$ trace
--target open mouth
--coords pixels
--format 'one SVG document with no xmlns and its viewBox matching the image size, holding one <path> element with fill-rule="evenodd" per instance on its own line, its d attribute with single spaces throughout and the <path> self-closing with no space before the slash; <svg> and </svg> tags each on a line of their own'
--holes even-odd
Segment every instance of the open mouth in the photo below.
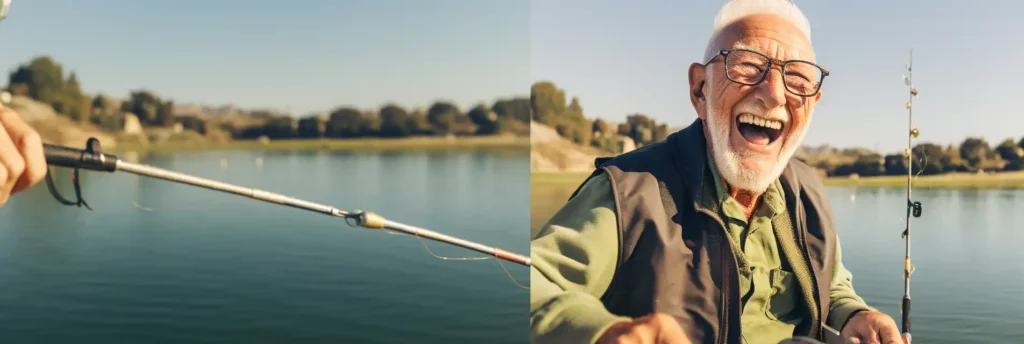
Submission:
<svg viewBox="0 0 1024 344">
<path fill-rule="evenodd" d="M 783 122 L 775 120 L 760 118 L 748 113 L 744 113 L 737 117 L 737 129 L 746 141 L 754 145 L 765 146 L 772 144 L 782 135 L 784 126 Z"/>
</svg>

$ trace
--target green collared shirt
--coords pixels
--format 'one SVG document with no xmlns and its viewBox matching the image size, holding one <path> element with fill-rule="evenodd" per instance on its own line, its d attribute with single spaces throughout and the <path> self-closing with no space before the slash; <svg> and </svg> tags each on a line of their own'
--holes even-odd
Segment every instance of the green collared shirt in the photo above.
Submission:
<svg viewBox="0 0 1024 344">
<path fill-rule="evenodd" d="M 774 231 L 772 220 L 777 216 L 787 216 L 785 201 L 778 181 L 772 183 L 763 195 L 758 208 L 754 210 L 748 224 L 744 208 L 737 200 L 730 196 L 709 154 L 708 160 L 715 187 L 719 212 L 737 259 L 740 293 L 742 303 L 741 328 L 745 343 L 777 343 L 784 339 L 792 337 L 796 326 L 805 318 L 806 308 L 799 309 L 802 299 L 798 284 L 789 267 L 785 266 Z"/>
<path fill-rule="evenodd" d="M 604 307 L 599 298 L 609 286 L 618 263 L 618 227 L 611 184 L 607 176 L 602 174 L 587 181 L 575 197 L 556 213 L 537 233 L 531 242 L 531 343 L 593 343 L 610 326 L 627 318 L 612 314 Z M 777 343 L 776 336 L 792 336 L 793 326 L 805 317 L 805 312 L 796 307 L 803 300 L 794 278 L 785 273 L 770 219 L 786 213 L 781 189 L 777 182 L 765 198 L 765 205 L 757 211 L 749 228 L 745 228 L 745 221 L 732 221 L 733 216 L 744 220 L 739 204 L 728 198 L 722 198 L 723 219 L 735 247 L 742 245 L 741 258 L 750 271 L 742 289 L 745 303 L 742 318 L 743 334 L 749 343 Z M 837 241 L 834 273 L 829 290 L 831 309 L 826 323 L 839 330 L 854 311 L 870 309 L 852 288 L 852 274 L 842 265 L 841 250 Z"/>
</svg>

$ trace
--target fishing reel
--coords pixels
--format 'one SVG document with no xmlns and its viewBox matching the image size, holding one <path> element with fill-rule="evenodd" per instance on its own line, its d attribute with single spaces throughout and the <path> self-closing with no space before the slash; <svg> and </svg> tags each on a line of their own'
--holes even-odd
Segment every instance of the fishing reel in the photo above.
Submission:
<svg viewBox="0 0 1024 344">
<path fill-rule="evenodd" d="M 920 201 L 910 201 L 909 198 L 907 204 L 909 212 L 912 216 L 916 218 L 920 218 L 922 214 L 922 205 Z M 909 233 L 909 227 L 901 234 L 901 238 L 905 238 Z"/>
</svg>

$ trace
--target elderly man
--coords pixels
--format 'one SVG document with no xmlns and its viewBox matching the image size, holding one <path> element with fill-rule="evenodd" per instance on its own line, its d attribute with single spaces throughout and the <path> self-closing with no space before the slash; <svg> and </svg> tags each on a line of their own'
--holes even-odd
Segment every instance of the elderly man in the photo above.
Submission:
<svg viewBox="0 0 1024 344">
<path fill-rule="evenodd" d="M 851 273 L 844 268 L 831 210 L 819 179 L 809 166 L 791 159 L 808 128 L 827 70 L 816 65 L 808 21 L 796 6 L 784 0 L 734 0 L 720 10 L 702 62 L 689 66 L 689 96 L 699 118 L 690 126 L 669 136 L 666 140 L 611 159 L 599 159 L 598 168 L 532 240 L 531 301 L 531 332 L 534 343 L 775 343 L 798 335 L 822 339 L 822 323 L 841 330 L 843 335 L 863 343 L 898 343 L 901 336 L 892 318 L 866 305 L 853 289 Z"/>
</svg>

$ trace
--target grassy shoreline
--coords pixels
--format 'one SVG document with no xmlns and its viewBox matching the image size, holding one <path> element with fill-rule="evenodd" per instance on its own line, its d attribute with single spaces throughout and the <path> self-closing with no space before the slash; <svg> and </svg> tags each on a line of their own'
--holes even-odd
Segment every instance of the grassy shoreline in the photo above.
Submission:
<svg viewBox="0 0 1024 344">
<path fill-rule="evenodd" d="M 1008 172 L 982 174 L 963 174 L 959 173 L 930 176 L 918 176 L 913 179 L 913 185 L 915 189 L 1024 189 L 1024 171 Z M 824 180 L 825 186 L 846 187 L 898 188 L 906 188 L 906 176 L 880 176 L 876 177 L 847 178 L 843 177 L 829 177 Z M 583 181 L 589 174 L 588 172 L 544 172 L 532 171 L 531 176 L 531 186 L 544 188 L 557 187 L 569 187 L 577 185 Z"/>
<path fill-rule="evenodd" d="M 530 146 L 529 137 L 495 136 L 480 136 L 478 137 L 459 137 L 455 138 L 437 137 L 379 138 L 338 139 L 302 139 L 272 140 L 268 142 L 261 142 L 257 140 L 236 140 L 220 143 L 184 141 L 149 144 L 120 143 L 111 151 L 120 152 L 131 152 L 161 153 L 191 151 L 234 150 L 322 150 L 383 151 L 476 151 L 490 152 L 494 151 L 528 153 Z"/>
<path fill-rule="evenodd" d="M 912 179 L 914 189 L 1024 189 L 1024 171 L 1016 171 L 1014 172 L 1002 172 L 982 174 L 953 173 L 929 176 L 919 176 Z M 855 178 L 837 177 L 825 178 L 825 186 L 852 187 L 897 188 L 906 188 L 907 176 L 879 176 Z"/>
</svg>

